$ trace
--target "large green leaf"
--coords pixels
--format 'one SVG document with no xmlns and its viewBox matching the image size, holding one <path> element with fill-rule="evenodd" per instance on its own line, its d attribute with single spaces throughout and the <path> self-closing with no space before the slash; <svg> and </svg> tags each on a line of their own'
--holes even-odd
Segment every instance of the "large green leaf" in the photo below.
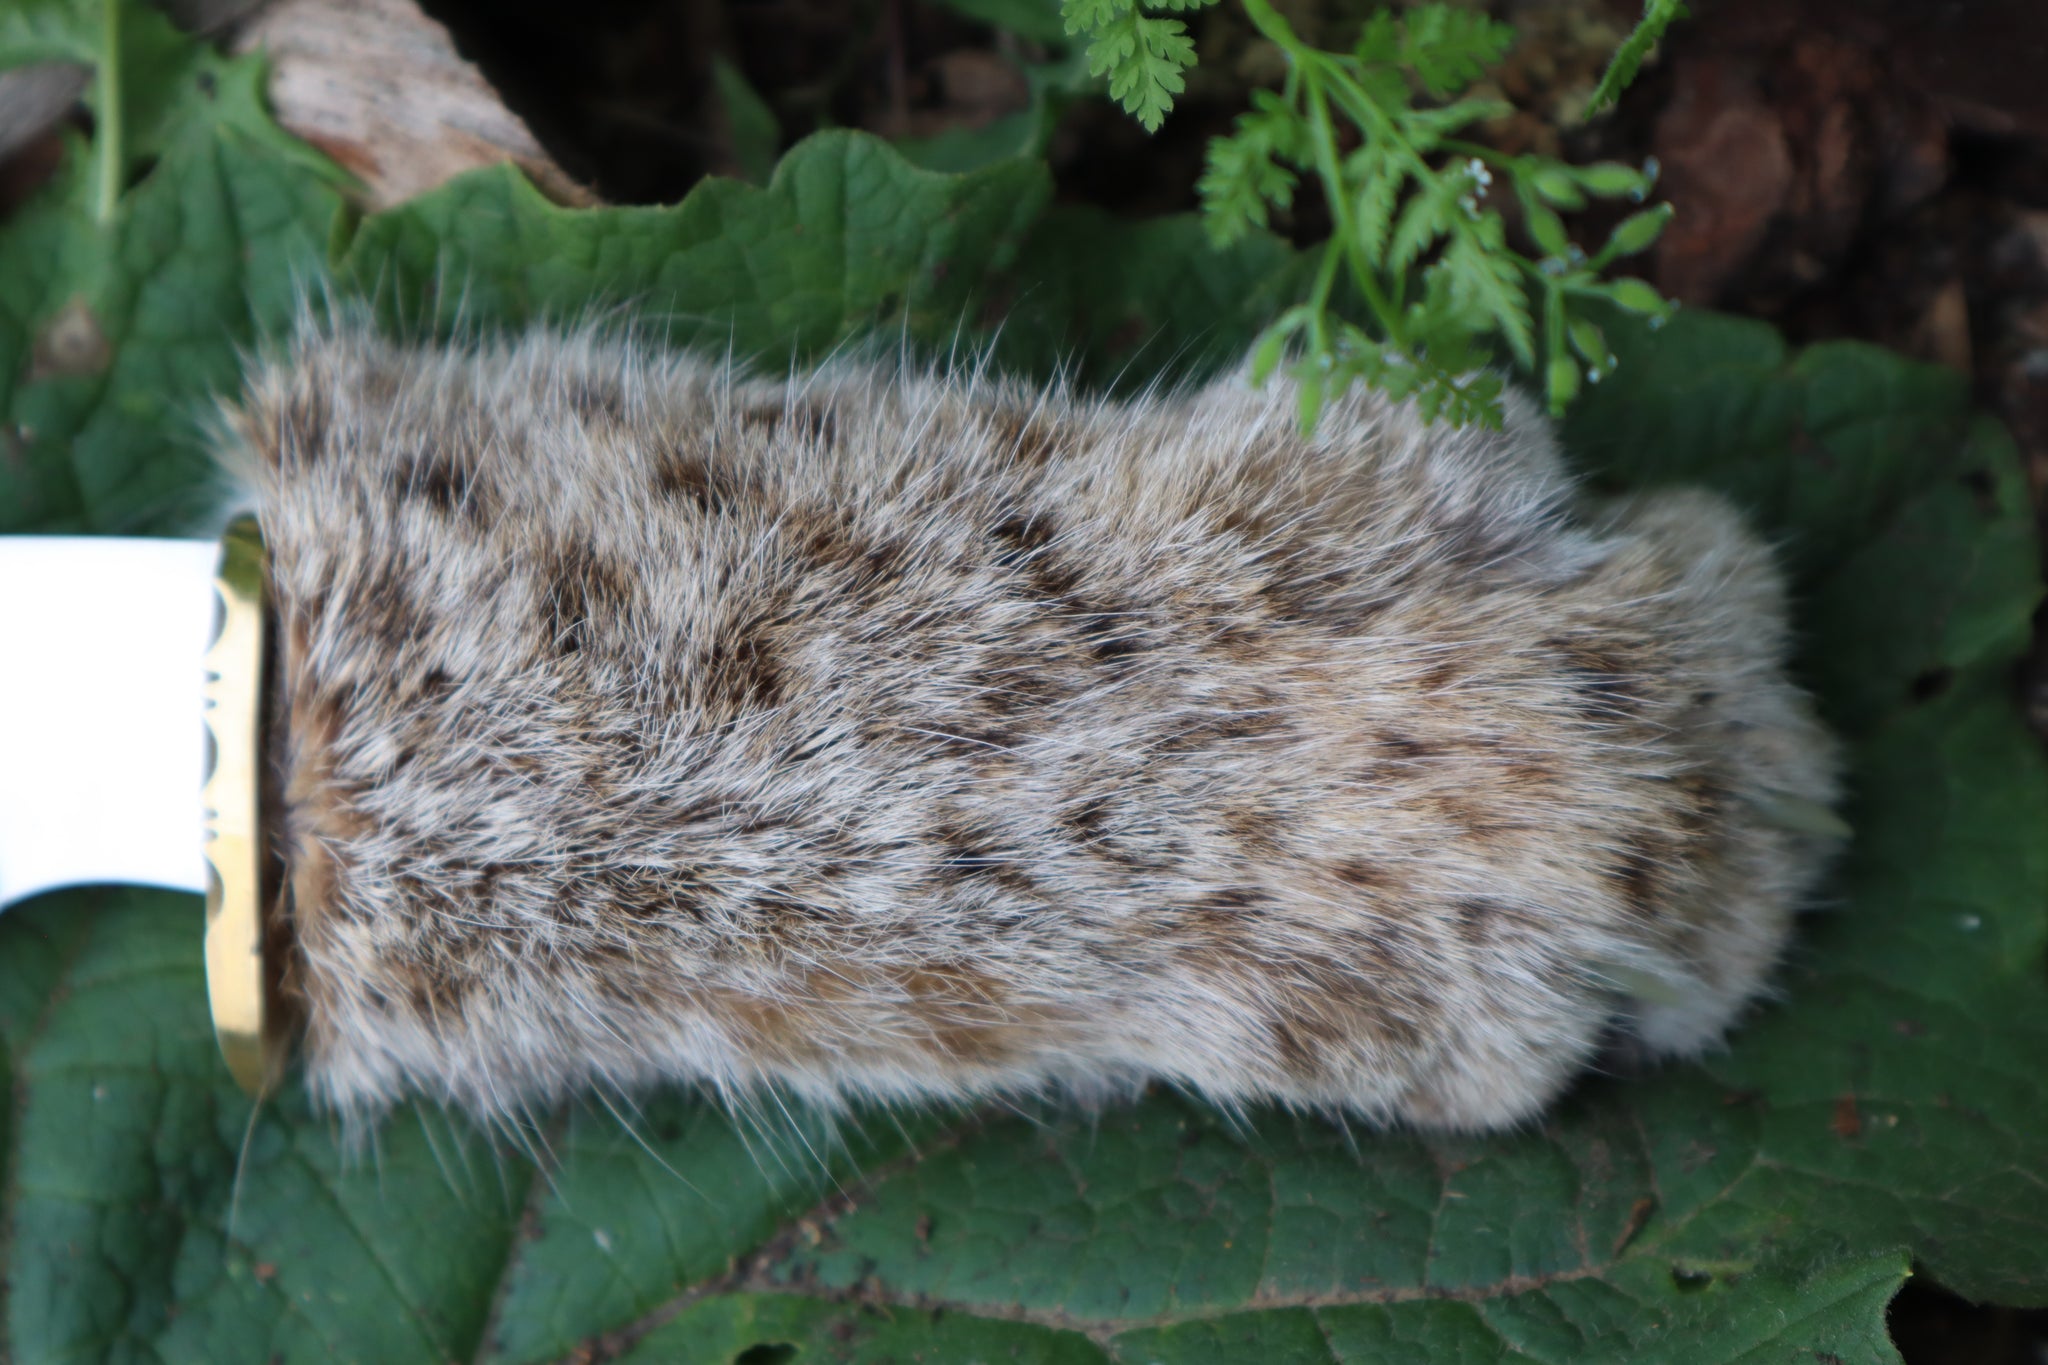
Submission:
<svg viewBox="0 0 2048 1365">
<path fill-rule="evenodd" d="M 625 314 L 668 343 L 725 349 L 786 364 L 867 334 L 931 338 L 966 331 L 979 287 L 991 270 L 1007 262 L 1049 193 L 1049 176 L 1041 164 L 1011 160 L 959 177 L 918 170 L 871 136 L 834 132 L 812 137 L 782 161 L 766 189 L 725 179 L 706 182 L 672 209 L 567 210 L 553 206 L 510 167 L 473 174 L 403 209 L 368 221 L 336 263 L 341 281 L 374 297 L 386 322 L 448 330 L 467 324 L 499 326 Z"/>
<path fill-rule="evenodd" d="M 2048 771 L 2006 684 L 2040 588 L 2023 488 L 2011 447 L 1949 378 L 1860 345 L 1791 351 L 1759 325 L 1685 314 L 1657 335 L 1612 320 L 1621 369 L 1586 396 L 1562 433 L 1572 457 L 1606 488 L 1681 480 L 1723 487 L 1757 515 L 1797 573 L 1804 670 L 1851 749 L 1853 846 L 1782 976 L 1782 994 L 1707 1062 L 1634 1079 L 1590 1078 L 1527 1132 L 1466 1141 L 1366 1132 L 1270 1111 L 1232 1121 L 1172 1093 L 1090 1115 L 1051 1106 L 817 1118 L 764 1099 L 737 1117 L 687 1095 L 652 1096 L 634 1113 L 586 1106 L 499 1142 L 409 1107 L 352 1154 L 293 1087 L 256 1110 L 226 1080 L 205 1020 L 195 900 L 139 890 L 66 892 L 0 915 L 0 1072 L 6 1072 L 5 1350 L 15 1361 L 885 1361 L 1891 1361 L 1882 1308 L 1911 1266 L 1974 1298 L 2048 1304 L 2048 1104 L 2036 1073 L 2048 1049 Z M 1271 238 L 1213 255 L 1190 220 L 1126 224 L 1080 209 L 1046 211 L 1043 169 L 1006 161 L 958 178 L 919 171 L 873 140 L 837 133 L 800 144 L 766 188 L 709 183 L 675 209 L 563 211 L 505 172 L 483 173 L 359 226 L 340 214 L 331 175 L 262 118 L 256 72 L 146 30 L 128 64 L 156 83 L 152 168 L 102 217 L 84 142 L 61 180 L 0 230 L 0 528 L 169 530 L 210 511 L 200 419 L 236 374 L 236 349 L 282 328 L 302 287 L 367 292 L 391 322 L 496 327 L 612 309 L 661 337 L 783 362 L 877 331 L 934 348 L 989 336 L 1003 364 L 1130 386 L 1227 362 L 1299 280 L 1296 258 Z M 37 340 L 79 317 L 79 299 L 105 342 L 84 374 L 38 367 Z M 99 31 L 53 3 L 35 11 L 78 45 Z M 33 53 L 0 25 L 0 62 Z"/>
<path fill-rule="evenodd" d="M 129 126 L 113 173 L 127 188 L 113 214 L 103 212 L 98 149 L 76 144 L 58 182 L 0 227 L 0 530 L 165 531 L 185 528 L 206 518 L 211 462 L 200 436 L 213 397 L 234 383 L 240 349 L 288 325 L 297 288 L 319 274 L 340 175 L 278 131 L 261 110 L 261 70 L 255 63 L 226 61 L 181 39 L 152 9 L 127 6 L 120 31 Z M 0 10 L 0 66 L 57 56 L 96 61 L 101 29 L 50 0 Z"/>
</svg>

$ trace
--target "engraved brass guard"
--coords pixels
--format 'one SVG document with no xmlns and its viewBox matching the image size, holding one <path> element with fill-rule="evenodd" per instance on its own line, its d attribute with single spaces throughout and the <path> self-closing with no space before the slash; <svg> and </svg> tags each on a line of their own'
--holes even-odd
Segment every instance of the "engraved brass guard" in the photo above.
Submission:
<svg viewBox="0 0 2048 1365">
<path fill-rule="evenodd" d="M 285 1044 L 264 953 L 264 874 L 266 858 L 260 810 L 265 640 L 264 588 L 267 558 L 252 518 L 241 518 L 224 535 L 216 576 L 216 632 L 206 657 L 207 775 L 203 790 L 208 876 L 205 953 L 212 1020 L 223 1056 L 236 1081 L 253 1096 L 274 1086 L 283 1069 Z"/>
</svg>

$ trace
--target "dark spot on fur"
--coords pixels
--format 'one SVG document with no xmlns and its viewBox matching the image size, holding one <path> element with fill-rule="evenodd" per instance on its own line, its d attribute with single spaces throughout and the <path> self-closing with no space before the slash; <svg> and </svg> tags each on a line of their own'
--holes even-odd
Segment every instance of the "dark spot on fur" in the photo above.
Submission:
<svg viewBox="0 0 2048 1365">
<path fill-rule="evenodd" d="M 1152 641 L 1145 635 L 1146 627 L 1137 614 L 1098 608 L 1070 599 L 1066 604 L 1074 609 L 1061 619 L 1085 640 L 1089 655 L 1099 664 L 1117 666 L 1152 647 Z"/>
<path fill-rule="evenodd" d="M 297 604 L 297 611 L 293 613 L 295 629 L 302 625 L 308 629 L 319 624 L 327 615 L 331 604 L 329 592 L 323 587 L 316 587 L 305 594 Z"/>
<path fill-rule="evenodd" d="M 1056 452 L 1062 437 L 1039 416 L 1026 417 L 1009 408 L 999 408 L 989 417 L 999 445 L 1005 449 L 1017 464 L 1030 468 L 1042 467 Z"/>
<path fill-rule="evenodd" d="M 1498 909 L 1497 903 L 1485 897 L 1464 897 L 1454 901 L 1453 906 L 1456 916 L 1455 927 L 1460 937 L 1466 942 L 1475 946 L 1484 944 L 1491 936 Z"/>
<path fill-rule="evenodd" d="M 1274 707 L 1251 706 L 1240 710 L 1231 710 L 1184 721 L 1162 739 L 1158 746 L 1161 752 L 1184 753 L 1239 744 L 1272 736 L 1286 730 L 1286 721 Z"/>
<path fill-rule="evenodd" d="M 1393 760 L 1405 763 L 1418 763 L 1440 755 L 1442 751 L 1441 746 L 1404 732 L 1384 732 L 1379 737 L 1379 745 Z"/>
<path fill-rule="evenodd" d="M 1093 847 L 1098 856 L 1130 873 L 1143 876 L 1165 874 L 1183 865 L 1187 857 L 1187 841 L 1152 831 L 1144 837 L 1125 840 L 1111 838 L 1100 841 Z"/>
<path fill-rule="evenodd" d="M 1348 884 L 1367 890 L 1381 892 L 1393 889 L 1397 884 L 1396 878 L 1384 865 L 1361 858 L 1352 858 L 1335 864 L 1332 869 L 1337 877 Z"/>
<path fill-rule="evenodd" d="M 1456 657 L 1447 655 L 1420 674 L 1417 680 L 1418 684 L 1423 690 L 1431 692 L 1446 690 L 1467 671 L 1462 660 Z"/>
<path fill-rule="evenodd" d="M 388 367 L 379 359 L 372 359 L 359 370 L 355 377 L 360 407 L 370 410 L 388 410 L 394 406 L 407 376 L 396 368 Z"/>
<path fill-rule="evenodd" d="M 1274 632 L 1260 625 L 1244 621 L 1225 623 L 1210 633 L 1206 641 L 1207 647 L 1229 660 L 1240 663 L 1252 663 L 1260 661 L 1270 653 Z"/>
<path fill-rule="evenodd" d="M 1239 844 L 1245 853 L 1260 856 L 1277 856 L 1284 851 L 1285 822 L 1278 813 L 1259 804 L 1247 803 L 1228 805 L 1219 811 L 1218 817 L 1222 826 Z"/>
<path fill-rule="evenodd" d="M 441 451 L 421 455 L 397 467 L 395 492 L 400 499 L 421 502 L 443 516 L 462 516 L 474 523 L 486 523 L 494 517 L 495 509 L 480 478 L 473 459 Z"/>
<path fill-rule="evenodd" d="M 1650 920 L 1657 918 L 1661 870 L 1660 863 L 1653 850 L 1639 844 L 1627 849 L 1617 861 L 1605 870 L 1605 876 L 1629 912 L 1639 919 Z"/>
<path fill-rule="evenodd" d="M 1461 837 L 1488 838 L 1531 829 L 1528 820 L 1508 814 L 1509 807 L 1489 799 L 1491 793 L 1482 788 L 1458 788 L 1431 792 L 1418 798 L 1416 804 L 1431 813 L 1446 832 Z"/>
<path fill-rule="evenodd" d="M 751 481 L 739 472 L 715 465 L 707 451 L 670 448 L 654 458 L 651 474 L 653 488 L 657 494 L 693 505 L 701 511 L 715 515 L 728 511 L 747 494 Z"/>
<path fill-rule="evenodd" d="M 1041 548 L 1021 561 L 1022 579 L 1032 599 L 1050 610 L 1056 623 L 1076 637 L 1076 643 L 1097 663 L 1121 672 L 1132 658 L 1153 648 L 1155 644 L 1145 613 L 1123 610 L 1113 603 L 1093 599 L 1082 592 L 1083 574 L 1075 565 Z M 1017 532 L 1021 537 L 1036 534 L 1027 523 L 1020 523 Z"/>
<path fill-rule="evenodd" d="M 877 536 L 858 523 L 850 507 L 806 505 L 788 510 L 784 519 L 784 533 L 802 561 L 794 577 L 803 584 L 805 593 L 822 605 L 827 604 L 851 614 L 875 614 L 901 606 L 902 598 L 899 589 L 911 557 L 905 545 L 897 539 Z M 929 637 L 929 631 L 908 629 L 895 633 L 905 645 L 916 647 Z"/>
<path fill-rule="evenodd" d="M 736 917 L 726 921 L 733 930 L 720 936 L 731 941 L 714 945 L 712 951 L 727 954 L 732 960 L 777 967 L 817 960 L 819 954 L 841 951 L 846 945 L 840 940 L 847 930 L 846 916 L 832 907 L 811 901 L 789 887 L 772 885 L 737 905 Z"/>
<path fill-rule="evenodd" d="M 752 708 L 769 709 L 782 704 L 785 682 L 783 666 L 764 623 L 757 618 L 728 626 L 716 634 L 705 651 L 699 679 L 708 706 L 727 715 Z"/>
<path fill-rule="evenodd" d="M 345 609 L 351 624 L 375 638 L 382 649 L 390 654 L 398 653 L 424 633 L 423 619 L 412 595 L 410 578 L 389 561 L 379 560 L 368 567 L 346 600 Z"/>
<path fill-rule="evenodd" d="M 1560 665 L 1589 711 L 1605 714 L 1627 709 L 1640 702 L 1643 679 L 1640 668 L 1624 649 L 1615 642 L 1552 638 L 1542 643 L 1562 655 Z"/>
<path fill-rule="evenodd" d="M 787 762 L 806 762 L 838 746 L 840 737 L 819 729 L 802 739 L 797 748 L 788 751 Z"/>
<path fill-rule="evenodd" d="M 1039 512 L 1011 514 L 997 523 L 992 530 L 993 537 L 1003 548 L 997 557 L 997 563 L 1007 569 L 1016 569 L 1053 540 L 1057 533 L 1057 524 L 1051 517 Z"/>
<path fill-rule="evenodd" d="M 609 894 L 605 908 L 635 922 L 664 923 L 684 918 L 701 924 L 710 918 L 717 895 L 703 868 L 679 866 L 654 869 L 613 869 L 601 879 Z M 596 881 L 595 877 L 577 879 L 581 881 Z"/>
<path fill-rule="evenodd" d="M 1708 770 L 1696 769 L 1678 775 L 1672 780 L 1682 799 L 1678 805 L 1676 813 L 1680 829 L 1687 840 L 1705 840 L 1723 818 L 1729 796 L 1726 787 Z"/>
<path fill-rule="evenodd" d="M 1066 673 L 1048 660 L 1019 651 L 1001 650 L 986 654 L 983 666 L 965 675 L 963 682 L 975 693 L 972 705 L 987 716 L 1012 722 L 1069 698 L 1075 690 Z"/>
<path fill-rule="evenodd" d="M 878 540 L 867 545 L 861 554 L 861 565 L 870 582 L 881 584 L 892 583 L 900 577 L 906 556 L 905 548 L 900 542 L 892 540 Z"/>
<path fill-rule="evenodd" d="M 261 452 L 269 463 L 289 471 L 306 471 L 315 468 L 326 450 L 331 420 L 331 409 L 328 392 L 318 378 L 297 384 L 285 401 L 274 449 Z"/>
<path fill-rule="evenodd" d="M 1438 548 L 1449 564 L 1468 571 L 1482 571 L 1499 565 L 1527 543 L 1519 536 L 1507 533 L 1503 525 L 1486 513 L 1445 517 L 1437 522 Z"/>
<path fill-rule="evenodd" d="M 458 962 L 441 959 L 413 965 L 407 984 L 410 1005 L 419 1019 L 430 1024 L 459 1021 L 475 984 L 474 976 Z"/>
<path fill-rule="evenodd" d="M 1059 813 L 1059 822 L 1083 843 L 1092 843 L 1103 837 L 1110 803 L 1106 796 L 1090 796 L 1063 806 Z"/>
<path fill-rule="evenodd" d="M 635 589 L 630 575 L 587 545 L 571 542 L 560 544 L 543 562 L 540 622 L 545 649 L 564 656 L 579 652 L 594 640 L 600 623 L 618 619 L 631 608 Z"/>
<path fill-rule="evenodd" d="M 957 886 L 977 881 L 990 883 L 1014 894 L 1029 896 L 1037 893 L 1037 885 L 1015 856 L 1004 852 L 996 836 L 989 832 L 969 826 L 942 822 L 931 831 L 945 855 L 938 866 L 939 877 L 945 883 Z"/>
<path fill-rule="evenodd" d="M 1258 588 L 1258 594 L 1275 616 L 1339 635 L 1359 632 L 1386 607 L 1385 599 L 1364 599 L 1352 591 L 1355 575 L 1347 566 L 1312 572 L 1302 570 L 1269 580 Z"/>
<path fill-rule="evenodd" d="M 1216 518 L 1216 528 L 1223 533 L 1237 537 L 1244 541 L 1255 544 L 1265 541 L 1274 529 L 1272 519 L 1264 509 L 1241 502 L 1232 502 Z"/>
<path fill-rule="evenodd" d="M 477 905 L 487 909 L 498 899 L 501 884 L 514 870 L 512 865 L 498 862 L 483 863 L 471 870 L 467 893 Z"/>
<path fill-rule="evenodd" d="M 1308 1011 L 1285 1011 L 1268 1019 L 1268 1026 L 1276 1051 L 1276 1061 L 1283 1072 L 1299 1081 L 1312 1082 L 1319 1079 L 1325 1071 L 1324 1053 L 1331 1046 L 1341 1041 L 1341 1033 L 1327 1021 Z"/>
<path fill-rule="evenodd" d="M 571 410 L 587 425 L 615 425 L 624 420 L 625 408 L 622 390 L 615 382 L 587 374 L 578 374 L 569 378 L 566 387 L 566 399 Z"/>
<path fill-rule="evenodd" d="M 456 685 L 451 675 L 443 668 L 436 666 L 427 670 L 421 677 L 417 686 L 417 699 L 421 702 L 430 704 L 444 699 L 453 691 Z"/>
<path fill-rule="evenodd" d="M 1009 762 L 1013 750 L 1027 740 L 1026 732 L 1000 721 L 979 721 L 956 713 L 923 719 L 913 717 L 906 722 L 909 728 L 903 739 L 919 746 L 929 755 L 963 761 L 981 770 Z"/>
<path fill-rule="evenodd" d="M 1030 591 L 1041 601 L 1061 605 L 1069 605 L 1080 587 L 1081 575 L 1074 565 L 1055 556 L 1039 553 L 1028 558 L 1022 566 Z"/>
<path fill-rule="evenodd" d="M 1093 615 L 1080 618 L 1084 631 L 1095 638 L 1090 651 L 1098 662 L 1112 664 L 1144 651 L 1149 646 L 1143 639 L 1133 634 L 1119 633 L 1108 615 Z"/>
<path fill-rule="evenodd" d="M 1183 947 L 1199 960 L 1212 957 L 1220 962 L 1241 951 L 1250 925 L 1269 909 L 1269 899 L 1257 888 L 1240 886 L 1224 888 L 1201 895 L 1185 906 L 1180 913 L 1178 928 L 1183 937 Z"/>
<path fill-rule="evenodd" d="M 1239 886 L 1226 888 L 1206 893 L 1195 902 L 1195 908 L 1207 910 L 1247 911 L 1263 905 L 1266 898 L 1257 888 Z"/>
<path fill-rule="evenodd" d="M 1302 1081 L 1315 1081 L 1327 1072 L 1332 1055 L 1349 1052 L 1368 1040 L 1411 1046 L 1418 1035 L 1414 1023 L 1384 988 L 1391 977 L 1374 974 L 1370 957 L 1351 960 L 1324 952 L 1302 951 L 1259 968 L 1269 979 L 1274 1002 L 1269 1019 L 1284 1071 Z"/>
</svg>

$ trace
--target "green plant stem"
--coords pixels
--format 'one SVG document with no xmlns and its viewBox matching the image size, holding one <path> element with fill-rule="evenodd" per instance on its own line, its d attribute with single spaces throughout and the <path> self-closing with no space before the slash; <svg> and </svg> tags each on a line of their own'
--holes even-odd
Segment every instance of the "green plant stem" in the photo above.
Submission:
<svg viewBox="0 0 2048 1365">
<path fill-rule="evenodd" d="M 97 156 L 97 187 L 96 220 L 102 224 L 110 223 L 117 213 L 124 176 L 122 77 L 120 58 L 120 0 L 102 0 L 102 44 L 97 73 L 95 136 Z"/>
<path fill-rule="evenodd" d="M 1309 122 L 1317 166 L 1333 218 L 1332 244 L 1350 264 L 1353 277 L 1392 344 L 1405 350 L 1406 342 L 1399 312 L 1394 308 L 1381 287 L 1377 270 L 1365 255 L 1357 233 L 1353 208 L 1344 186 L 1322 80 L 1314 65 L 1305 65 L 1304 94 L 1311 114 Z"/>
<path fill-rule="evenodd" d="M 1401 313 L 1382 290 L 1377 271 L 1365 258 L 1355 228 L 1353 208 L 1345 191 L 1331 123 L 1322 55 L 1304 45 L 1283 17 L 1265 0 L 1244 0 L 1245 11 L 1261 34 L 1281 48 L 1290 63 L 1289 91 L 1298 76 L 1317 168 L 1333 220 L 1334 231 L 1317 279 L 1315 301 L 1318 316 L 1322 313 L 1334 286 L 1336 264 L 1340 255 L 1351 264 L 1354 279 L 1392 346 L 1405 350 L 1407 346 Z M 1341 98 L 1348 81 L 1339 80 L 1336 93 Z M 1319 349 L 1324 338 L 1315 338 Z"/>
</svg>

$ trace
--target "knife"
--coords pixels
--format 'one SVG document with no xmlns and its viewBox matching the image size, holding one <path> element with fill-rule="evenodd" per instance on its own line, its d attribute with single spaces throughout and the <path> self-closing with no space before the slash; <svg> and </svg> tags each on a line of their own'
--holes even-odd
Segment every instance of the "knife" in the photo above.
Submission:
<svg viewBox="0 0 2048 1365">
<path fill-rule="evenodd" d="M 213 1024 L 229 1069 L 247 1091 L 259 1093 L 281 1068 L 283 1050 L 264 966 L 257 806 L 263 623 L 261 605 L 262 549 L 251 522 L 242 520 L 220 542 L 106 537 L 0 537 L 0 639 L 55 642 L 67 662 L 59 671 L 23 647 L 0 673 L 0 907 L 58 888 L 95 884 L 137 884 L 206 895 L 206 956 Z"/>
</svg>

